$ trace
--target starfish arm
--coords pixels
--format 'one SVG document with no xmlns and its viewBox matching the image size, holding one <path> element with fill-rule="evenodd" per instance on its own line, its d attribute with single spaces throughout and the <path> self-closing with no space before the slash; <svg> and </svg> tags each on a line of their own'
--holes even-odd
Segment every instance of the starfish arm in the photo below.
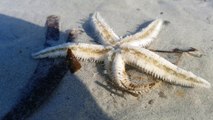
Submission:
<svg viewBox="0 0 213 120">
<path fill-rule="evenodd" d="M 130 36 L 125 37 L 121 42 L 121 45 L 128 45 L 142 47 L 146 47 L 154 40 L 155 40 L 161 29 L 164 22 L 163 20 L 159 19 L 158 19 L 154 21 L 144 29 L 142 29 L 142 31 Z"/>
<path fill-rule="evenodd" d="M 125 71 L 125 64 L 121 57 L 122 56 L 118 53 L 116 53 L 112 51 L 111 50 L 108 54 L 107 60 L 106 58 L 104 62 L 105 64 L 105 68 L 107 71 L 107 73 L 109 76 L 113 81 L 113 83 L 114 83 L 118 86 L 122 88 L 124 88 L 123 84 L 125 84 L 126 82 L 126 84 L 130 82 L 126 81 L 128 82 L 125 81 L 128 80 L 128 76 L 124 73 Z"/>
<path fill-rule="evenodd" d="M 73 53 L 78 59 L 83 60 L 101 61 L 104 61 L 105 54 L 109 51 L 109 49 L 104 47 L 105 46 L 99 45 L 90 44 L 82 43 L 68 43 L 64 44 L 52 47 L 47 48 L 36 53 L 32 54 L 32 57 L 36 59 L 39 58 L 50 58 L 61 57 L 65 57 L 67 53 L 68 48 L 72 50 Z"/>
<path fill-rule="evenodd" d="M 184 70 L 176 66 L 165 59 L 154 53 L 146 49 L 142 48 L 138 48 L 128 47 L 130 48 L 125 47 L 127 48 L 122 48 L 122 55 L 126 63 L 133 66 L 150 74 L 157 78 L 159 78 L 165 81 L 177 84 L 184 86 L 187 86 L 192 87 L 197 86 L 209 88 L 211 86 L 209 82 L 200 77 L 197 76 L 191 72 Z"/>
<path fill-rule="evenodd" d="M 129 80 L 127 75 L 125 71 L 125 64 L 123 60 L 121 55 L 119 54 L 121 53 L 116 53 L 112 63 L 112 71 L 114 79 L 119 86 L 121 86 L 121 87 L 126 85 L 129 84 L 130 81 Z"/>
<path fill-rule="evenodd" d="M 147 91 L 154 87 L 155 85 L 155 83 L 147 84 L 137 84 L 130 81 L 125 69 L 125 63 L 120 53 L 116 53 L 114 57 L 114 60 L 112 62 L 112 74 L 115 81 L 119 86 L 125 88 L 123 89 L 127 89 L 133 92 L 146 91 Z"/>
<path fill-rule="evenodd" d="M 114 65 L 113 62 L 115 58 L 115 53 L 112 51 L 111 51 L 107 53 L 107 57 L 104 61 L 104 65 L 105 69 L 107 72 L 107 73 L 111 80 L 114 80 L 112 82 L 119 86 L 121 86 L 121 85 L 120 81 L 118 81 L 115 79 L 114 72 L 113 70 L 115 66 L 112 65 Z"/>
<path fill-rule="evenodd" d="M 94 27 L 95 31 L 97 34 L 101 43 L 105 45 L 110 45 L 115 44 L 118 39 L 119 41 L 119 38 L 107 24 L 104 20 L 99 14 L 98 12 L 97 12 L 93 14 L 92 19 L 92 26 Z"/>
</svg>

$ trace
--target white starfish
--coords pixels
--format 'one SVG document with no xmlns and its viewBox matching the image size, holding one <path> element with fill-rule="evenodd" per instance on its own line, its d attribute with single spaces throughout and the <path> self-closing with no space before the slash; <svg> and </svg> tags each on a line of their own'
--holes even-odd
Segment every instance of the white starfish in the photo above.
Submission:
<svg viewBox="0 0 213 120">
<path fill-rule="evenodd" d="M 197 86 L 209 88 L 211 84 L 202 78 L 197 76 L 191 72 L 182 69 L 176 66 L 165 59 L 145 48 L 156 38 L 163 25 L 164 21 L 160 19 L 154 20 L 148 27 L 133 35 L 122 38 L 117 36 L 113 31 L 105 22 L 98 13 L 94 13 L 92 17 L 92 25 L 94 26 L 95 30 L 99 37 L 99 39 L 102 45 L 91 44 L 81 43 L 68 43 L 45 49 L 32 55 L 35 58 L 45 58 L 47 57 L 52 58 L 62 56 L 66 56 L 67 50 L 68 48 L 71 49 L 74 54 L 78 59 L 82 60 L 103 61 L 108 74 L 119 87 L 126 89 L 130 91 L 140 91 L 145 88 L 149 88 L 153 86 L 150 85 L 139 85 L 131 82 L 129 79 L 125 69 L 125 64 L 128 64 L 156 77 L 168 82 L 184 86 L 188 86 L 192 87 Z"/>
</svg>

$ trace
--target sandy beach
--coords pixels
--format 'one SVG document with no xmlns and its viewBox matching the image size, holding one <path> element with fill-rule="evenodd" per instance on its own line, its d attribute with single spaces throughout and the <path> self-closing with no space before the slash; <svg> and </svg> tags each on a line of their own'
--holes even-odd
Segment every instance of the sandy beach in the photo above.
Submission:
<svg viewBox="0 0 213 120">
<path fill-rule="evenodd" d="M 75 42 L 94 43 L 94 36 L 90 36 L 90 29 L 88 20 L 93 12 L 98 12 L 120 37 L 135 33 L 139 27 L 144 26 L 148 22 L 160 18 L 169 22 L 169 24 L 163 27 L 158 37 L 149 48 L 163 50 L 170 50 L 176 48 L 183 48 L 192 47 L 197 49 L 202 53 L 202 57 L 196 57 L 186 54 L 181 55 L 177 65 L 182 68 L 190 71 L 203 78 L 213 85 L 213 5 L 213 1 L 209 0 L 127 0 L 95 0 L 91 1 L 87 0 L 27 0 L 0 0 L 0 91 L 0 118 L 10 111 L 22 94 L 39 61 L 32 58 L 31 54 L 44 48 L 45 34 L 45 22 L 48 15 L 56 15 L 60 17 L 60 39 L 56 44 L 65 43 L 67 36 L 67 30 L 74 28 L 83 29 L 84 31 Z M 67 72 L 63 79 L 47 101 L 27 119 L 32 120 L 87 120 L 91 119 L 122 120 L 142 120 L 209 120 L 213 119 L 213 91 L 212 87 L 208 89 L 199 87 L 191 88 L 174 85 L 164 82 L 161 83 L 159 87 L 149 92 L 136 97 L 129 94 L 114 90 L 113 87 L 108 86 L 106 82 L 109 78 L 104 73 L 104 65 L 101 63 L 81 62 L 82 68 L 74 74 Z M 176 54 L 159 54 L 171 61 L 177 61 L 178 58 Z M 134 75 L 145 75 L 134 69 L 129 69 L 127 73 L 134 73 Z"/>
</svg>

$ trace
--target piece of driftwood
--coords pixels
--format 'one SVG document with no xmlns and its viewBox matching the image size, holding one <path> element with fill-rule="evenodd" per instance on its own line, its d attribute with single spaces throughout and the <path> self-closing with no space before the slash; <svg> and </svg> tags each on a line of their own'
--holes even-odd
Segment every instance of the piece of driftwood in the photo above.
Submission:
<svg viewBox="0 0 213 120">
<path fill-rule="evenodd" d="M 60 36 L 59 25 L 59 17 L 54 15 L 50 15 L 52 16 L 48 16 L 47 19 L 46 24 L 45 24 L 47 28 L 45 37 L 46 39 L 46 43 L 49 41 L 58 41 Z"/>
<path fill-rule="evenodd" d="M 77 59 L 72 52 L 71 49 L 68 49 L 67 52 L 66 60 L 68 68 L 71 73 L 74 73 L 81 68 L 81 65 Z"/>
<path fill-rule="evenodd" d="M 30 77 L 29 82 L 23 90 L 23 92 L 19 100 L 14 106 L 2 119 L 3 120 L 25 120 L 44 103 L 50 96 L 57 87 L 66 73 L 67 73 L 68 69 L 66 65 L 65 59 L 56 61 L 52 59 L 46 59 L 44 60 L 40 60 L 32 76 Z M 52 46 L 53 43 L 59 39 L 59 17 L 57 16 L 52 15 L 48 17 L 47 16 L 46 27 L 46 40 L 44 46 L 46 47 L 48 46 Z"/>
<path fill-rule="evenodd" d="M 78 36 L 78 35 L 83 33 L 84 31 L 81 29 L 71 29 L 69 32 L 67 41 L 68 40 L 70 40 L 66 42 L 74 42 L 75 40 Z"/>
</svg>

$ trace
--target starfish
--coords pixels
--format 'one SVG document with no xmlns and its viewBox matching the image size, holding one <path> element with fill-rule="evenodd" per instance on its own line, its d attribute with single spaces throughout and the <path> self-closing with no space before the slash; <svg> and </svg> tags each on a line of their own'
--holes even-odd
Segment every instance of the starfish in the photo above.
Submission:
<svg viewBox="0 0 213 120">
<path fill-rule="evenodd" d="M 47 48 L 36 53 L 32 54 L 33 58 L 46 58 L 65 57 L 68 49 L 71 49 L 73 53 L 79 60 L 83 60 L 99 62 L 104 62 L 105 68 L 107 73 L 116 85 L 126 90 L 131 91 L 140 91 L 146 88 L 151 88 L 153 84 L 136 84 L 130 80 L 125 68 L 126 64 L 134 67 L 144 72 L 162 80 L 171 83 L 183 86 L 193 87 L 198 86 L 208 88 L 211 86 L 209 82 L 200 77 L 197 76 L 191 72 L 180 68 L 146 48 L 155 40 L 165 22 L 161 19 L 157 19 L 151 22 L 148 26 L 137 33 L 133 35 L 128 36 L 124 37 L 120 37 L 114 33 L 112 29 L 108 26 L 102 17 L 97 12 L 92 15 L 91 20 L 92 26 L 94 27 L 95 31 L 99 38 L 101 45 L 97 44 L 79 43 L 69 43 L 63 44 L 56 46 Z"/>
</svg>

